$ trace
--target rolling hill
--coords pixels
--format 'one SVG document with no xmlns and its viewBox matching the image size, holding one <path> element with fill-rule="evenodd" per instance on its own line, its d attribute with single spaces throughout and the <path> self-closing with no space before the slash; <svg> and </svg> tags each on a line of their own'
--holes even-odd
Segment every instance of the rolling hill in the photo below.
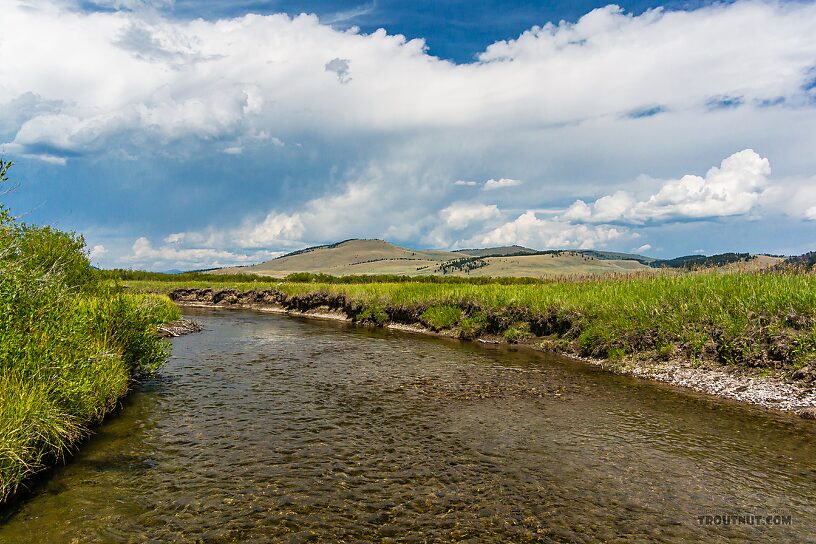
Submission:
<svg viewBox="0 0 816 544">
<path fill-rule="evenodd" d="M 335 276 L 392 274 L 413 276 L 436 275 L 483 277 L 532 277 L 537 278 L 561 275 L 622 273 L 655 271 L 668 268 L 690 270 L 706 268 L 729 270 L 757 270 L 769 268 L 781 262 L 781 258 L 743 253 L 729 253 L 710 256 L 693 255 L 664 260 L 659 260 L 641 255 L 593 250 L 553 250 L 539 251 L 521 246 L 509 246 L 448 251 L 434 250 L 417 250 L 401 247 L 382 240 L 351 239 L 333 244 L 305 248 L 257 265 L 215 270 L 210 273 L 248 273 L 281 278 L 294 273 L 304 272 L 326 274 Z"/>
<path fill-rule="evenodd" d="M 538 277 L 569 274 L 603 274 L 613 272 L 623 273 L 635 271 L 652 270 L 647 264 L 654 260 L 639 255 L 599 252 L 590 250 L 548 251 L 541 252 L 520 246 L 472 249 L 454 251 L 416 250 L 401 247 L 382 240 L 365 240 L 354 239 L 332 244 L 303 249 L 260 264 L 246 267 L 221 269 L 213 273 L 251 273 L 275 277 L 284 277 L 289 274 L 300 272 L 322 273 L 338 276 L 364 274 L 483 276 Z"/>
</svg>

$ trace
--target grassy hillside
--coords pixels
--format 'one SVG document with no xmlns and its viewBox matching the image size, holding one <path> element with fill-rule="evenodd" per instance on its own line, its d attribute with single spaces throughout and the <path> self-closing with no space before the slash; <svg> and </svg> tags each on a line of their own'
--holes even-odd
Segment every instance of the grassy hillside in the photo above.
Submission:
<svg viewBox="0 0 816 544">
<path fill-rule="evenodd" d="M 167 347 L 156 335 L 157 324 L 181 317 L 178 308 L 165 296 L 125 294 L 120 290 L 99 281 L 83 251 L 83 238 L 50 228 L 25 225 L 12 218 L 7 209 L 0 206 L 0 502 L 13 494 L 26 478 L 60 459 L 88 434 L 89 428 L 115 408 L 119 400 L 128 390 L 134 376 L 154 369 L 166 359 Z M 4 181 L 9 164 L 0 161 L 0 180 Z"/>
<path fill-rule="evenodd" d="M 489 257 L 484 259 L 487 265 L 471 272 L 470 275 L 479 276 L 540 277 L 570 275 L 599 275 L 613 273 L 624 273 L 648 270 L 648 266 L 633 260 L 622 260 L 600 259 L 575 252 L 561 252 L 552 254 L 536 255 L 528 255 L 508 257 Z"/>
<path fill-rule="evenodd" d="M 233 273 L 237 272 L 250 273 L 279 277 L 298 272 L 308 272 L 335 275 L 368 274 L 398 274 L 403 275 L 420 274 L 444 261 L 461 257 L 453 252 L 413 250 L 403 248 L 381 240 L 349 240 L 340 243 L 301 250 L 261 264 L 237 269 L 224 269 L 215 273 Z"/>
<path fill-rule="evenodd" d="M 461 253 L 466 255 L 475 257 L 498 256 L 533 254 L 537 253 L 537 250 L 532 249 L 517 245 L 507 246 L 485 248 L 478 249 L 480 248 L 456 250 L 455 253 Z"/>
<path fill-rule="evenodd" d="M 453 252 L 426 250 L 413 250 L 397 246 L 381 240 L 349 240 L 335 244 L 307 248 L 255 266 L 222 269 L 212 273 L 226 274 L 245 273 L 282 278 L 293 273 L 304 272 L 337 276 L 356 275 L 382 275 L 386 274 L 418 276 L 431 275 L 492 277 L 550 277 L 560 275 L 604 274 L 614 272 L 626 272 L 649 269 L 647 260 L 634 260 L 639 257 L 590 251 L 556 251 L 540 252 L 519 246 L 464 250 Z"/>
</svg>

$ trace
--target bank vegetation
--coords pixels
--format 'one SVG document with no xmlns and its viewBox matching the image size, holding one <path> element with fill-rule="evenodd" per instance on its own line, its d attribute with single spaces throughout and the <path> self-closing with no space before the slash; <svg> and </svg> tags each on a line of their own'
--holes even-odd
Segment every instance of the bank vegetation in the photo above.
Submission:
<svg viewBox="0 0 816 544">
<path fill-rule="evenodd" d="M 456 282 L 452 283 L 429 283 L 422 281 L 356 283 L 279 281 L 269 283 L 217 281 L 133 281 L 124 283 L 135 291 L 167 293 L 182 302 L 254 307 L 273 306 L 301 312 L 335 311 L 354 321 L 380 326 L 390 323 L 416 325 L 466 339 L 489 338 L 512 342 L 525 342 L 561 352 L 613 361 L 625 358 L 678 361 L 698 365 L 709 363 L 756 371 L 773 371 L 805 380 L 816 380 L 816 274 L 791 271 L 767 272 L 725 272 L 717 271 L 615 276 L 517 284 Z"/>
<path fill-rule="evenodd" d="M 34 474 L 64 458 L 89 434 L 91 428 L 113 410 L 139 376 L 154 370 L 164 362 L 168 353 L 168 346 L 156 333 L 158 324 L 180 318 L 180 311 L 166 296 L 126 293 L 114 282 L 102 279 L 89 264 L 82 237 L 49 227 L 28 225 L 14 218 L 8 209 L 0 205 L 0 503 L 9 498 Z M 0 160 L 0 193 L 11 164 Z"/>
</svg>

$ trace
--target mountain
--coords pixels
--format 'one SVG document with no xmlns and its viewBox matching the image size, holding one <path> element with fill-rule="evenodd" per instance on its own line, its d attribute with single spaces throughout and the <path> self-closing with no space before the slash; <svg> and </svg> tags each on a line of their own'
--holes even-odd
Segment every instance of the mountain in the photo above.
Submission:
<svg viewBox="0 0 816 544">
<path fill-rule="evenodd" d="M 517 245 L 506 246 L 478 249 L 463 249 L 453 251 L 456 253 L 462 253 L 470 256 L 479 257 L 508 256 L 512 256 L 538 253 L 537 250 L 532 249 Z"/>
<path fill-rule="evenodd" d="M 213 273 L 251 273 L 280 278 L 296 272 L 320 273 L 338 276 L 364 274 L 485 276 L 544 277 L 556 275 L 621 273 L 651 269 L 648 265 L 653 259 L 636 255 L 578 250 L 538 251 L 518 246 L 453 251 L 415 250 L 398 246 L 382 240 L 368 240 L 352 239 L 333 244 L 305 248 L 257 265 L 217 270 Z"/>
<path fill-rule="evenodd" d="M 297 251 L 257 265 L 244 267 L 237 269 L 221 269 L 225 273 L 240 272 L 282 277 L 292 273 L 303 272 L 321 273 L 334 275 L 379 274 L 417 275 L 443 262 L 461 257 L 461 255 L 452 252 L 429 250 L 414 250 L 405 248 L 380 240 L 368 240 L 352 239 L 329 245 L 317 246 Z"/>
</svg>

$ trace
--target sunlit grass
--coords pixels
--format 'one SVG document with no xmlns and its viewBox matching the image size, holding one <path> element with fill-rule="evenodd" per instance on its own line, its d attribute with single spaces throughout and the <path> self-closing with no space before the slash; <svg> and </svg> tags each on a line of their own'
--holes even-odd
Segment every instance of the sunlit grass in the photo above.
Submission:
<svg viewBox="0 0 816 544">
<path fill-rule="evenodd" d="M 90 428 L 116 407 L 136 376 L 154 370 L 166 360 L 169 345 L 158 338 L 157 324 L 180 318 L 179 309 L 164 295 L 123 293 L 120 287 L 101 283 L 83 252 L 84 242 L 81 237 L 46 227 L 37 227 L 18 223 L 0 204 L 0 503 L 12 495 L 27 478 L 65 456 L 88 433 Z M 4 181 L 2 167 L 8 165 L 0 160 L 0 182 Z"/>
<path fill-rule="evenodd" d="M 575 349 L 583 354 L 601 356 L 632 354 L 647 351 L 658 352 L 662 358 L 677 352 L 691 359 L 703 356 L 726 363 L 754 366 L 796 367 L 813 358 L 816 346 L 816 275 L 795 273 L 717 272 L 695 272 L 611 277 L 517 285 L 452 283 L 444 284 L 413 282 L 351 284 L 286 282 L 268 283 L 264 288 L 279 290 L 290 296 L 313 292 L 340 294 L 367 307 L 384 308 L 422 305 L 426 324 L 434 328 L 460 327 L 469 331 L 484 329 L 478 317 L 461 310 L 506 314 L 501 327 L 514 329 L 524 337 L 523 327 L 514 321 L 527 321 L 543 314 L 558 322 L 572 324 L 568 330 L 558 330 L 555 334 L 574 343 Z M 124 282 L 131 290 L 168 292 L 180 287 L 249 290 L 258 289 L 258 285 L 250 282 L 209 282 Z"/>
</svg>

